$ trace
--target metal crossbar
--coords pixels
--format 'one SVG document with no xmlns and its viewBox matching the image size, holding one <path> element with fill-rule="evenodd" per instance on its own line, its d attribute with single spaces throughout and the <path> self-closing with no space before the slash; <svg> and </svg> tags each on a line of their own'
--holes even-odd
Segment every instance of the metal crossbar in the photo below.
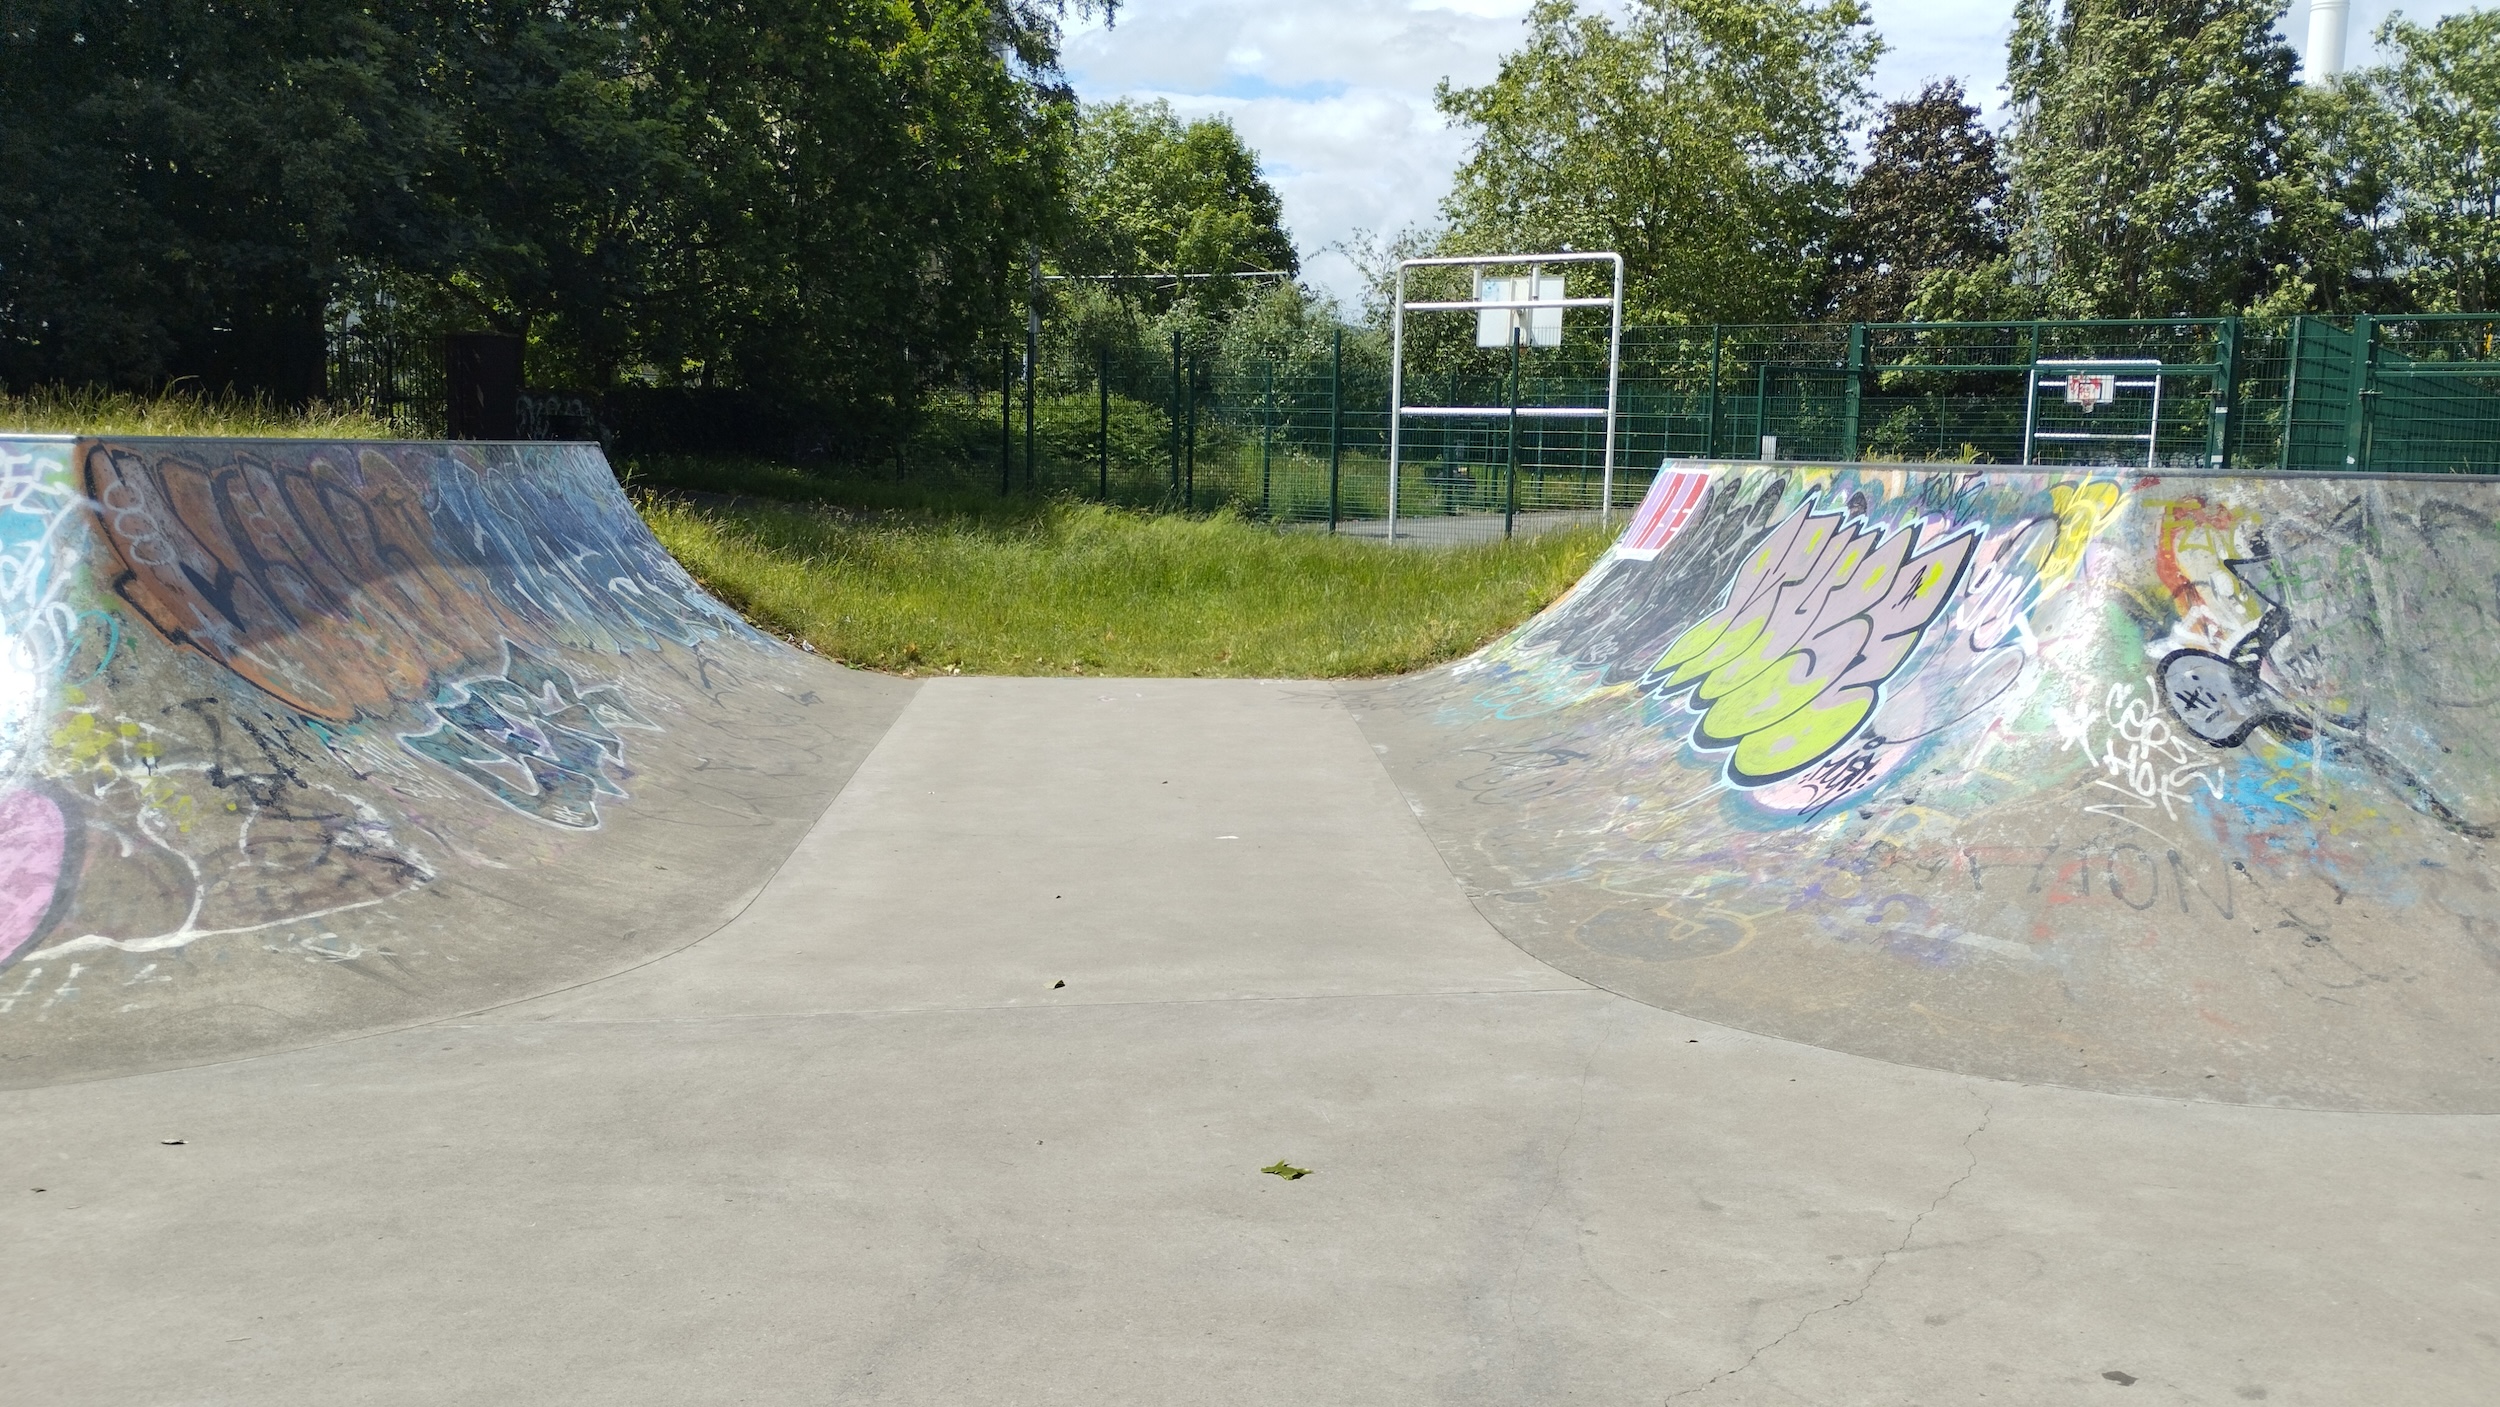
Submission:
<svg viewBox="0 0 2500 1407">
<path fill-rule="evenodd" d="M 1507 309 L 1530 309 L 1584 307 L 1614 307 L 1616 300 L 1606 297 L 1583 297 L 1544 300 L 1532 299 L 1499 299 L 1407 302 L 1403 306 L 1408 311 L 1491 311 Z"/>
<path fill-rule="evenodd" d="M 1606 416 L 1611 412 L 1603 407 L 1526 406 L 1513 407 L 1503 406 L 1485 407 L 1465 406 L 1402 406 L 1397 413 L 1402 416 L 1455 418 L 1474 417 L 1509 418 L 1597 418 Z"/>
</svg>

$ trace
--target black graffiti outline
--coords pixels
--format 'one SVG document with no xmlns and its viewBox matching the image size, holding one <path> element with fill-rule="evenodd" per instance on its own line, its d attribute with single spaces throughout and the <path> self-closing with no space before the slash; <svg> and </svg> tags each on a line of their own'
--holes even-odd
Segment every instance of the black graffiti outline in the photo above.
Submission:
<svg viewBox="0 0 2500 1407">
<path fill-rule="evenodd" d="M 2350 718 L 2313 718 L 2299 710 L 2261 677 L 2270 650 L 2291 632 L 2292 618 L 2281 587 L 2281 572 L 2263 532 L 2252 534 L 2252 557 L 2225 559 L 2224 567 L 2266 606 L 2257 623 L 2233 643 L 2227 655 L 2192 646 L 2171 651 L 2158 663 L 2154 674 L 2165 706 L 2190 734 L 2219 750 L 2237 749 L 2261 727 L 2289 744 L 2316 740 L 2326 747 L 2329 761 L 2353 760 L 2377 776 L 2415 810 L 2460 835 L 2475 839 L 2492 839 L 2500 829 L 2464 818 L 2402 761 L 2365 737 L 2366 713 Z M 2214 691 L 2212 682 L 2192 675 L 2184 688 L 2177 681 L 2178 672 L 2208 661 L 2221 666 L 2231 691 L 2228 701 Z M 2242 707 L 2232 727 L 2210 729 L 2226 702 Z M 2263 566 L 2277 587 L 2271 592 L 2246 569 Z"/>
<path fill-rule="evenodd" d="M 2255 625 L 2231 645 L 2228 655 L 2197 647 L 2176 648 L 2158 662 L 2155 673 L 2165 705 L 2191 735 L 2218 749 L 2237 748 L 2260 727 L 2279 731 L 2293 741 L 2306 741 L 2315 731 L 2311 721 L 2294 709 L 2261 677 L 2268 651 L 2291 631 L 2291 615 L 2280 590 L 2270 591 L 2246 569 L 2262 565 L 2279 581 L 2279 573 L 2269 545 L 2262 533 L 2253 536 L 2251 557 L 2226 559 L 2223 567 L 2266 606 Z M 2221 667 L 2231 692 L 2227 699 L 2210 683 L 2191 676 L 2187 685 L 2178 683 L 2179 673 L 2207 660 Z M 2226 703 L 2243 705 L 2235 726 L 2219 730 L 2212 726 Z"/>
</svg>

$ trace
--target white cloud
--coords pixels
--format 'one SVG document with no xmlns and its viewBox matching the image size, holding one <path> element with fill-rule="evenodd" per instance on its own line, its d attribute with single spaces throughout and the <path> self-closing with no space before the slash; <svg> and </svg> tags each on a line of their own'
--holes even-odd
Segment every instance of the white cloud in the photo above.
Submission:
<svg viewBox="0 0 2500 1407">
<path fill-rule="evenodd" d="M 1263 158 L 1312 282 L 1351 300 L 1360 288 L 1349 263 L 1325 251 L 1362 228 L 1388 233 L 1432 220 L 1466 147 L 1465 134 L 1446 128 L 1432 104 L 1433 87 L 1444 78 L 1462 86 L 1487 82 L 1523 34 L 1528 0 L 1177 0 L 1124 9 L 1115 28 L 1092 21 L 1070 32 L 1065 57 L 1071 79 L 1085 98 L 1162 97 L 1185 115 L 1226 113 Z M 2005 41 L 2011 26 L 2012 0 L 1870 0 L 1876 29 L 1889 44 L 1875 80 L 1883 97 L 1907 95 L 1935 77 L 1957 77 L 1992 119 L 2002 118 Z M 2390 0 L 2354 0 L 2348 48 L 2352 63 L 2370 61 L 2369 35 L 2397 4 Z M 2472 8 L 2472 0 L 2431 0 L 2401 6 L 2417 22 Z M 2308 0 L 2296 0 L 2282 27 L 2296 48 L 2305 46 Z"/>
<path fill-rule="evenodd" d="M 1935 79 L 1958 78 L 1973 101 L 1993 117 L 2002 110 L 2005 49 L 2013 22 L 2010 0 L 1877 0 L 1873 7 L 1876 30 L 1888 48 L 1879 60 L 1874 87 L 1885 98 L 1910 95 Z"/>
<path fill-rule="evenodd" d="M 1349 263 L 1327 250 L 1360 230 L 1391 231 L 1431 220 L 1465 149 L 1464 134 L 1448 128 L 1433 106 L 1433 89 L 1444 76 L 1461 85 L 1486 81 L 1521 34 L 1525 0 L 1262 0 L 1184 0 L 1123 12 L 1115 29 L 1092 24 L 1070 35 L 1065 62 L 1080 93 L 1091 100 L 1122 96 L 1166 99 L 1184 116 L 1224 113 L 1260 154 L 1312 281 L 1351 300 L 1359 286 Z"/>
</svg>

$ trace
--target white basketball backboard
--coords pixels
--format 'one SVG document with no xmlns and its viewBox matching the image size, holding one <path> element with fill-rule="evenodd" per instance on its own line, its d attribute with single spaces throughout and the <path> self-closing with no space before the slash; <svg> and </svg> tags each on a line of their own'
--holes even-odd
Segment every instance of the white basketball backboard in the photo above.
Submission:
<svg viewBox="0 0 2500 1407">
<path fill-rule="evenodd" d="M 2092 413 L 2097 406 L 2110 403 L 2115 397 L 2118 378 L 2110 374 L 2073 373 L 2067 376 L 2064 397 L 2066 403 L 2079 406 L 2086 414 Z"/>
<path fill-rule="evenodd" d="M 1562 343 L 1562 306 L 1549 308 L 1479 309 L 1476 344 L 1487 349 L 1511 346 L 1513 329 L 1518 328 L 1522 347 L 1559 347 Z M 1564 297 L 1564 277 L 1557 275 L 1488 276 L 1478 269 L 1475 296 L 1478 301 L 1530 300 L 1560 304 Z"/>
</svg>

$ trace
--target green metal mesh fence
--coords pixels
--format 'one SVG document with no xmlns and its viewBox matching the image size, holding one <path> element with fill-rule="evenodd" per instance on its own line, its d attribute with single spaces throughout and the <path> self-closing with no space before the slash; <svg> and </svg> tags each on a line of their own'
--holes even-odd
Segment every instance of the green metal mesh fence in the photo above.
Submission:
<svg viewBox="0 0 2500 1407">
<path fill-rule="evenodd" d="M 1633 504 L 1663 461 L 1679 458 L 2054 464 L 2342 472 L 2500 472 L 2500 316 L 1626 328 L 1618 405 L 1614 506 Z M 1017 368 L 1001 363 L 1000 481 L 1141 504 L 1235 509 L 1287 522 L 1368 521 L 1386 516 L 1388 481 L 1388 356 L 1377 335 L 1351 330 L 1327 353 L 1260 363 L 1196 355 L 1173 345 L 1063 350 L 1038 370 L 1033 454 L 1027 463 Z M 1602 421 L 1507 415 L 1408 417 L 1400 428 L 1399 515 L 1593 514 L 1605 483 Z M 1603 346 L 1589 344 L 1523 352 L 1514 381 L 1508 352 L 1442 344 L 1410 351 L 1403 398 L 1410 407 L 1601 407 L 1605 403 Z M 2102 398 L 2083 406 L 2067 394 L 2067 377 L 2107 377 Z"/>
</svg>

